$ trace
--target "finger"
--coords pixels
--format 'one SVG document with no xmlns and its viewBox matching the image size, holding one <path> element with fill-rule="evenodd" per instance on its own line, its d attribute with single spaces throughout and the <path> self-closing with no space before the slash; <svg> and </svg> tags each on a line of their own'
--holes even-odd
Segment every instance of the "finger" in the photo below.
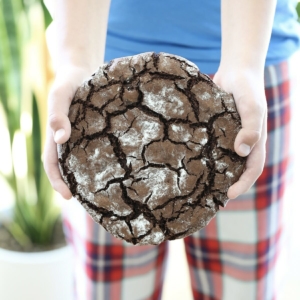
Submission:
<svg viewBox="0 0 300 300">
<path fill-rule="evenodd" d="M 49 94 L 48 105 L 48 122 L 53 134 L 54 141 L 59 144 L 65 143 L 69 139 L 71 131 L 71 127 L 70 122 L 68 116 L 70 103 L 71 103 L 70 95 L 72 95 L 70 90 L 67 86 L 62 84 L 60 87 L 54 86 Z"/>
<path fill-rule="evenodd" d="M 267 133 L 267 114 L 265 114 L 262 131 L 262 136 L 260 140 L 254 147 L 247 159 L 246 168 L 245 172 L 241 176 L 238 181 L 229 188 L 227 195 L 229 199 L 233 199 L 244 193 L 248 191 L 262 173 L 264 165 L 266 153 L 266 146 L 265 148 Z"/>
<path fill-rule="evenodd" d="M 47 132 L 47 138 L 45 147 L 44 158 L 44 166 L 46 173 L 53 188 L 55 190 L 61 194 L 63 198 L 67 199 L 71 199 L 72 195 L 68 187 L 64 182 L 61 177 L 61 175 L 58 166 L 58 158 L 56 144 L 53 140 L 50 128 L 49 128 Z"/>
<path fill-rule="evenodd" d="M 264 116 L 266 109 L 266 104 L 265 99 L 263 96 L 262 99 L 255 100 L 251 101 L 246 99 L 236 102 L 237 104 L 237 108 L 241 118 L 242 128 L 237 135 L 234 145 L 235 150 L 237 154 L 244 157 L 248 155 L 259 140 L 261 138 L 261 134 L 263 125 Z M 253 98 L 258 96 L 252 95 Z"/>
<path fill-rule="evenodd" d="M 262 147 L 255 146 L 252 151 L 248 158 L 249 162 L 247 161 L 246 169 L 237 182 L 230 187 L 227 193 L 227 195 L 229 199 L 233 199 L 244 193 L 248 191 L 258 178 L 261 175 L 263 167 L 264 161 L 264 153 L 262 149 L 258 149 Z"/>
</svg>

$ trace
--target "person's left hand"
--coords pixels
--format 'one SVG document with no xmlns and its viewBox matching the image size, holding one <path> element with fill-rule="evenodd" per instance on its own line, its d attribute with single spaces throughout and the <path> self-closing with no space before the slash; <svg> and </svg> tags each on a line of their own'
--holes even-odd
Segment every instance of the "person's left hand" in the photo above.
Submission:
<svg viewBox="0 0 300 300">
<path fill-rule="evenodd" d="M 234 148 L 237 154 L 241 156 L 247 156 L 246 169 L 237 182 L 230 187 L 227 193 L 228 199 L 233 199 L 242 194 L 248 191 L 262 173 L 264 165 L 266 153 L 267 125 L 267 107 L 264 86 L 263 76 L 254 70 L 220 70 L 215 74 L 213 81 L 224 90 L 229 93 L 232 93 L 235 100 L 236 106 L 241 118 L 242 128 L 235 139 Z"/>
</svg>

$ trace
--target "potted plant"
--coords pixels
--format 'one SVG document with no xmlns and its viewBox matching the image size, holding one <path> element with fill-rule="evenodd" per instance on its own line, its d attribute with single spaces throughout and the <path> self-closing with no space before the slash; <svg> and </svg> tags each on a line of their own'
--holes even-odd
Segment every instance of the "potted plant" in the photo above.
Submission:
<svg viewBox="0 0 300 300">
<path fill-rule="evenodd" d="M 0 110 L 1 148 L 6 154 L 0 165 L 0 174 L 7 183 L 14 195 L 15 200 L 13 207 L 0 212 L 0 289 L 1 299 L 9 300 L 24 299 L 37 300 L 72 299 L 72 266 L 71 249 L 67 246 L 62 228 L 61 209 L 54 203 L 52 189 L 44 171 L 42 161 L 43 130 L 45 123 L 45 119 L 42 115 L 45 110 L 45 101 L 49 83 L 51 78 L 49 69 L 44 36 L 44 16 L 47 12 L 42 6 L 42 1 L 5 0 L 0 2 Z M 32 77 L 32 67 L 39 69 Z M 38 51 L 32 61 L 33 53 L 38 47 Z"/>
</svg>

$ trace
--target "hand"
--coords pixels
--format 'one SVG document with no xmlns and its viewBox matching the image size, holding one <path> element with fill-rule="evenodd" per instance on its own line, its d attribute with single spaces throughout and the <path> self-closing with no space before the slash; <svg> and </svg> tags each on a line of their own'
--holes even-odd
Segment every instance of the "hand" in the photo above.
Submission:
<svg viewBox="0 0 300 300">
<path fill-rule="evenodd" d="M 46 173 L 53 188 L 58 192 L 66 199 L 70 199 L 72 195 L 69 189 L 62 179 L 59 169 L 58 164 L 57 144 L 63 144 L 69 139 L 71 131 L 71 126 L 68 115 L 70 104 L 79 85 L 92 74 L 88 69 L 72 65 L 60 68 L 57 72 L 55 80 L 48 97 L 48 116 L 45 148 L 44 157 L 44 166 Z"/>
<path fill-rule="evenodd" d="M 228 199 L 233 199 L 242 194 L 248 191 L 262 173 L 265 160 L 266 149 L 265 148 L 267 136 L 267 107 L 264 88 L 264 82 L 262 74 L 252 70 L 245 70 L 236 72 L 231 70 L 227 71 L 220 68 L 214 78 L 214 82 L 224 90 L 229 93 L 233 94 L 235 100 L 236 106 L 241 118 L 242 128 L 235 139 L 234 148 L 237 154 L 244 157 L 248 155 L 246 165 L 246 169 L 237 182 L 230 187 L 227 193 Z"/>
</svg>

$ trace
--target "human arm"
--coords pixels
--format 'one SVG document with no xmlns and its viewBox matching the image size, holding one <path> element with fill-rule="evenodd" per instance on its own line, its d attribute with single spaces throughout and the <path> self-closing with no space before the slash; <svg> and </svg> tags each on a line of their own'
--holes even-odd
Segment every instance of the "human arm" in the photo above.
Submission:
<svg viewBox="0 0 300 300">
<path fill-rule="evenodd" d="M 99 65 L 103 63 L 107 24 L 110 0 L 50 0 L 45 2 L 52 16 L 53 20 L 47 36 L 49 50 L 54 63 L 56 73 L 54 82 L 48 97 L 48 115 L 46 141 L 44 156 L 44 164 L 45 170 L 52 186 L 56 190 L 66 199 L 71 198 L 71 193 L 67 186 L 63 181 L 60 174 L 58 166 L 57 145 L 65 142 L 69 139 L 71 131 L 70 122 L 68 118 L 69 107 L 72 99 L 79 85 L 95 71 Z"/>
<path fill-rule="evenodd" d="M 246 192 L 254 183 L 262 172 L 265 159 L 265 147 L 267 135 L 267 108 L 264 87 L 264 65 L 270 39 L 276 4 L 276 0 L 267 0 L 263 1 L 257 0 L 221 0 L 222 45 L 220 66 L 214 78 L 214 82 L 226 91 L 233 94 L 237 108 L 242 120 L 242 128 L 236 138 L 234 147 L 236 152 L 241 156 L 248 156 L 245 171 L 237 182 L 229 188 L 227 195 L 231 199 L 235 198 L 239 195 Z M 240 146 L 243 144 L 247 146 Z"/>
</svg>

